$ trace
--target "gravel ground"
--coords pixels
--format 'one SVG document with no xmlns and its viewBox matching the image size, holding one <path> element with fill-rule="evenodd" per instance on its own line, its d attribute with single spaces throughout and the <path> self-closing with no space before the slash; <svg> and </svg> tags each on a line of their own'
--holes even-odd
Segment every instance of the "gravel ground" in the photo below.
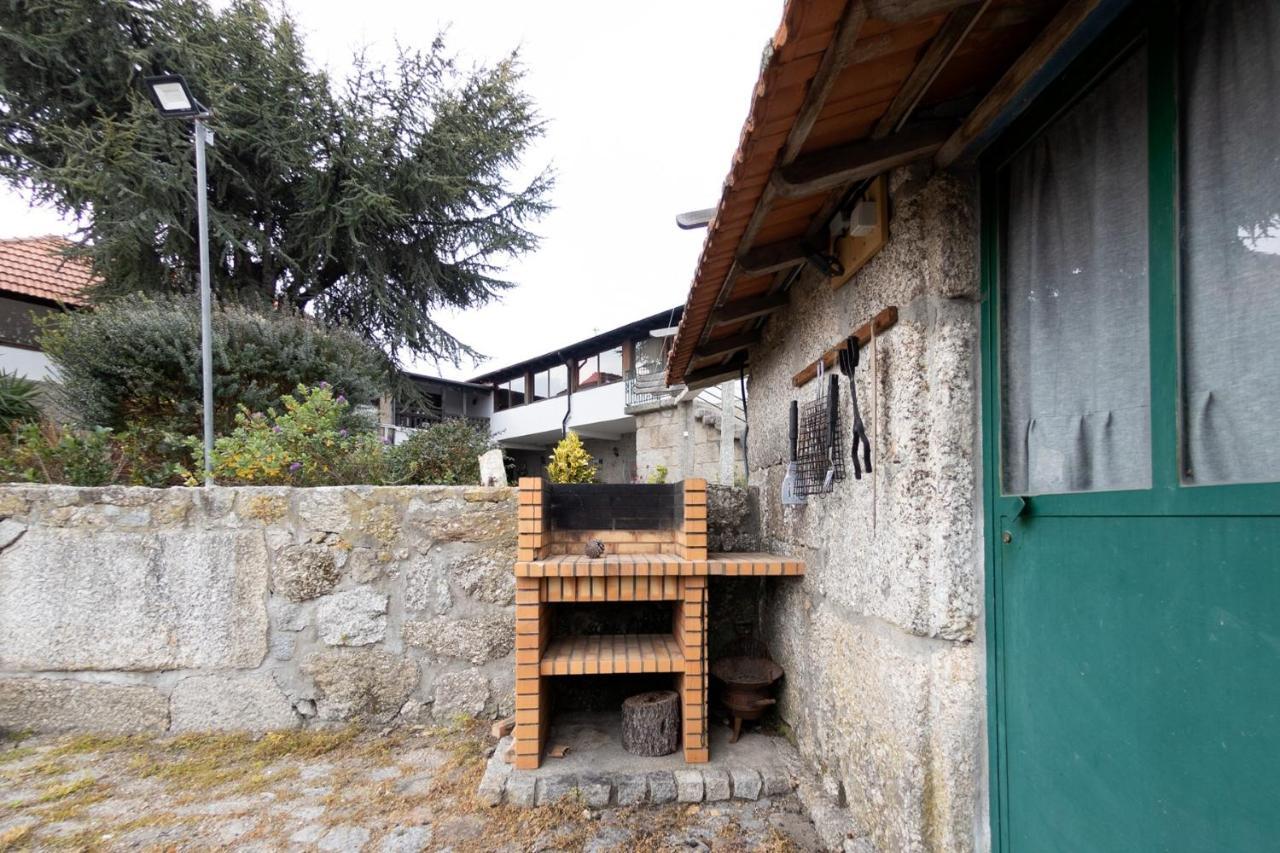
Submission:
<svg viewBox="0 0 1280 853">
<path fill-rule="evenodd" d="M 8 736 L 0 745 L 0 849 L 163 850 L 230 849 L 238 850 L 499 851 L 783 851 L 820 849 L 814 830 L 794 796 L 771 801 L 616 808 L 595 811 L 573 801 L 531 810 L 482 805 L 474 797 L 488 749 L 493 748 L 481 725 L 447 729 L 412 727 L 377 733 L 347 729 L 278 733 L 256 738 L 243 735 L 199 734 L 172 737 Z"/>
</svg>

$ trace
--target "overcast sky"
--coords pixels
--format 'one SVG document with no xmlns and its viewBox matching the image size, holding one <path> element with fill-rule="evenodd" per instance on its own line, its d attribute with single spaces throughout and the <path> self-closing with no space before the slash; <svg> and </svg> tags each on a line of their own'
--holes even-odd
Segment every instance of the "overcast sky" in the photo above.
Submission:
<svg viewBox="0 0 1280 853">
<path fill-rule="evenodd" d="M 735 149 L 765 45 L 780 21 L 783 0 L 663 0 L 641 4 L 571 2 L 567 0 L 434 0 L 416 5 L 397 0 L 296 0 L 289 6 L 306 34 L 310 57 L 337 77 L 345 74 L 353 48 L 366 47 L 371 57 L 390 58 L 397 44 L 426 47 L 438 29 L 448 26 L 448 47 L 465 62 L 491 62 L 519 46 L 527 72 L 526 85 L 548 123 L 547 133 L 528 156 L 529 171 L 550 164 L 558 176 L 552 199 L 556 209 L 535 228 L 544 238 L 540 250 L 511 264 L 506 275 L 518 285 L 499 304 L 439 318 L 449 331 L 492 358 L 482 366 L 442 367 L 445 376 L 466 378 L 683 303 L 705 232 L 677 230 L 674 214 L 715 204 Z M 0 187 L 0 237 L 69 233 L 70 227 L 50 211 L 29 209 L 25 199 Z M 434 365 L 416 365 L 425 372 L 435 372 Z"/>
</svg>

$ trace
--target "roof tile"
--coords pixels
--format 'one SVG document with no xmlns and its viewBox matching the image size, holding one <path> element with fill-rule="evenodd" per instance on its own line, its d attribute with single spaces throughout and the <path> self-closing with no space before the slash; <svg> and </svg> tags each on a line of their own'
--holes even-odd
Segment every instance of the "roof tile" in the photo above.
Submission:
<svg viewBox="0 0 1280 853">
<path fill-rule="evenodd" d="M 0 240 L 0 294 L 13 294 L 51 301 L 79 307 L 87 303 L 86 291 L 96 280 L 87 259 L 68 257 L 63 252 L 74 244 L 64 238 L 53 236 L 35 238 Z"/>
</svg>

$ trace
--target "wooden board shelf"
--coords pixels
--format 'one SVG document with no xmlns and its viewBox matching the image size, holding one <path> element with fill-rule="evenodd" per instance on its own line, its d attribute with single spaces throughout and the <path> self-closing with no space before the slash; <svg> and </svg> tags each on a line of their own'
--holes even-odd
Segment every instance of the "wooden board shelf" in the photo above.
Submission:
<svg viewBox="0 0 1280 853">
<path fill-rule="evenodd" d="M 543 654 L 539 667 L 540 674 L 546 676 L 657 673 L 685 672 L 685 657 L 674 636 L 667 634 L 616 634 L 570 637 L 553 640 Z"/>
</svg>

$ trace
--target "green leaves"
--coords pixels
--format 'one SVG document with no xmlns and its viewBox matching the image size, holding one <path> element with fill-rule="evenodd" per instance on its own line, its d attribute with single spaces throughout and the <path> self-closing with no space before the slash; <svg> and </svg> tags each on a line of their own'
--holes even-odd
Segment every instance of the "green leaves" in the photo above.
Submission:
<svg viewBox="0 0 1280 853">
<path fill-rule="evenodd" d="M 137 295 L 108 301 L 91 311 L 55 315 L 45 322 L 39 342 L 60 371 L 60 404 L 82 424 L 120 429 L 136 425 L 181 434 L 198 435 L 201 431 L 201 379 L 199 303 L 194 297 Z M 244 306 L 216 304 L 213 316 L 215 381 L 215 428 L 222 433 L 232 427 L 238 403 L 258 411 L 281 405 L 281 397 L 301 384 L 330 383 L 359 404 L 374 402 L 389 385 L 390 364 L 386 356 L 349 331 L 325 327 L 310 318 L 287 310 L 252 310 Z"/>
<path fill-rule="evenodd" d="M 261 0 L 240 0 L 218 10 L 199 0 L 14 0 L 0 5 L 0 178 L 88 218 L 82 247 L 103 279 L 102 294 L 194 292 L 197 276 L 193 157 L 188 123 L 160 120 L 141 90 L 141 76 L 162 71 L 183 72 L 199 98 L 213 108 L 217 144 L 208 151 L 214 289 L 225 300 L 252 298 L 306 310 L 327 323 L 345 325 L 385 350 L 454 361 L 472 352 L 432 319 L 440 309 L 483 305 L 512 285 L 499 274 L 509 259 L 537 247 L 532 225 L 548 210 L 552 180 L 546 171 L 521 185 L 511 178 L 543 124 L 522 86 L 522 71 L 515 55 L 490 67 L 461 71 L 438 36 L 425 51 L 402 51 L 389 68 L 358 58 L 351 76 L 339 86 L 308 64 L 299 34 L 287 15 L 273 15 Z"/>
<path fill-rule="evenodd" d="M 34 381 L 0 369 L 0 432 L 8 432 L 18 423 L 37 420 L 39 416 L 38 402 L 39 396 L 39 386 Z"/>
</svg>

